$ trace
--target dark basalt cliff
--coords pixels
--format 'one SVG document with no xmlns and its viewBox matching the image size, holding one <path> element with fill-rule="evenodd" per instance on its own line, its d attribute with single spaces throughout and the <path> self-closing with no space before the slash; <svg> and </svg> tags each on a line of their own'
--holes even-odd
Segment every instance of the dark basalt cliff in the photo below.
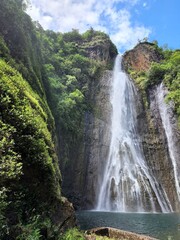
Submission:
<svg viewBox="0 0 180 240">
<path fill-rule="evenodd" d="M 93 59 L 107 63 L 110 61 L 111 62 L 114 57 L 116 53 L 117 55 L 117 50 L 115 46 L 116 45 L 113 45 L 111 41 L 107 37 L 103 39 L 102 35 L 97 37 L 95 37 L 90 43 L 88 42 L 84 42 L 82 45 L 83 49 L 87 52 L 90 58 Z"/>
<path fill-rule="evenodd" d="M 95 207 L 96 199 L 97 194 L 95 193 L 100 186 L 101 175 L 103 171 L 105 160 L 108 155 L 110 141 L 110 118 L 111 106 L 109 102 L 110 82 L 110 78 L 113 72 L 106 70 L 103 75 L 98 81 L 98 85 L 93 84 L 89 90 L 94 100 L 94 110 L 86 112 L 84 118 L 84 131 L 83 138 L 77 142 L 71 145 L 72 147 L 69 158 L 70 158 L 70 164 L 61 167 L 63 175 L 63 183 L 62 187 L 65 194 L 73 203 L 76 208 L 91 208 Z"/>
<path fill-rule="evenodd" d="M 97 198 L 97 193 L 100 189 L 100 184 L 102 181 L 102 177 L 103 170 L 105 166 L 105 161 L 108 157 L 110 142 L 110 136 L 111 134 L 109 126 L 111 125 L 110 112 L 111 114 L 111 105 L 109 101 L 110 97 L 110 87 L 111 83 L 110 82 L 112 78 L 112 71 L 105 71 L 102 77 L 99 79 L 98 88 L 93 87 L 91 91 L 94 96 L 95 112 L 93 113 L 87 113 L 86 117 L 85 140 L 85 150 L 86 172 L 85 193 L 86 201 L 85 206 L 89 208 L 94 208 L 97 201 L 96 196 Z"/>
</svg>

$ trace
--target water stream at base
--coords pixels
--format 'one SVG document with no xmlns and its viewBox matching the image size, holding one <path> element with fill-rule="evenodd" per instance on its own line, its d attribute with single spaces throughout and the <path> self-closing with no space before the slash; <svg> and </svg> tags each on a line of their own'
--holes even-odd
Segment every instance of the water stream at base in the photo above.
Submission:
<svg viewBox="0 0 180 240">
<path fill-rule="evenodd" d="M 157 211 L 168 212 L 172 211 L 172 207 L 164 190 L 157 182 L 153 174 L 149 169 L 145 161 L 138 134 L 136 128 L 136 118 L 135 95 L 136 91 L 134 85 L 121 68 L 121 56 L 117 55 L 113 72 L 111 100 L 112 107 L 111 126 L 111 140 L 109 154 L 104 172 L 103 174 L 101 187 L 98 196 L 98 200 L 96 210 L 105 211 L 136 212 L 155 212 Z"/>
</svg>

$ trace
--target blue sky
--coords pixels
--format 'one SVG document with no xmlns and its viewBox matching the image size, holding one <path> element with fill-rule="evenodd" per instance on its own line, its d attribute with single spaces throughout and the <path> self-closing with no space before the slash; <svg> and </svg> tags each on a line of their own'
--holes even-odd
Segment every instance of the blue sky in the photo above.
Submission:
<svg viewBox="0 0 180 240">
<path fill-rule="evenodd" d="M 169 44 L 167 45 L 171 48 L 179 48 L 180 50 L 180 1 L 178 0 L 158 0 L 154 1 L 152 0 L 148 0 L 150 1 L 146 1 L 147 5 L 144 9 L 140 10 L 140 11 L 139 15 L 134 15 L 134 19 L 135 19 L 139 22 L 143 23 L 150 28 L 151 28 L 151 34 L 149 35 L 149 39 L 151 40 L 156 39 L 160 45 Z"/>
<path fill-rule="evenodd" d="M 107 33 L 118 48 L 120 52 L 133 48 L 137 44 L 138 40 L 141 40 L 147 37 L 150 41 L 157 40 L 160 46 L 167 44 L 171 49 L 180 48 L 180 0 L 103 0 L 53 0 L 49 1 L 45 0 L 30 0 L 30 6 L 27 10 L 27 13 L 31 16 L 33 20 L 38 21 L 44 29 L 50 29 L 55 31 L 64 32 L 70 31 L 73 29 L 78 29 L 81 33 L 92 27 L 96 30 L 100 30 Z"/>
</svg>

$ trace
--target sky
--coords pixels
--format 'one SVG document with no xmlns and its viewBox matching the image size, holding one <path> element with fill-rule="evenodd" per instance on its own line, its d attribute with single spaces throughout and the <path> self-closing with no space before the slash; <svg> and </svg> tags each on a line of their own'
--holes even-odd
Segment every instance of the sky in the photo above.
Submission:
<svg viewBox="0 0 180 240">
<path fill-rule="evenodd" d="M 45 30 L 48 29 L 58 32 L 67 32 L 77 28 L 81 34 L 92 27 L 93 29 L 102 31 L 108 34 L 113 42 L 118 48 L 119 52 L 123 52 L 132 48 L 140 41 L 147 37 L 149 41 L 157 40 L 160 46 L 167 46 L 172 49 L 180 48 L 180 0 L 48 0 L 27 0 L 31 3 L 26 11 L 34 21 L 38 21 Z"/>
</svg>

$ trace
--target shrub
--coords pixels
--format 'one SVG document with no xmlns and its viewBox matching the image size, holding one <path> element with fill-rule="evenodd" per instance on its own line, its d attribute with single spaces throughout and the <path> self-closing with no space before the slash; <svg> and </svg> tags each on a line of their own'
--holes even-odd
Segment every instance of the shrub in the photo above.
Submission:
<svg viewBox="0 0 180 240">
<path fill-rule="evenodd" d="M 76 228 L 72 228 L 74 229 L 70 229 L 58 240 L 85 240 L 85 238 L 83 234 L 84 233 L 82 233 Z"/>
</svg>

